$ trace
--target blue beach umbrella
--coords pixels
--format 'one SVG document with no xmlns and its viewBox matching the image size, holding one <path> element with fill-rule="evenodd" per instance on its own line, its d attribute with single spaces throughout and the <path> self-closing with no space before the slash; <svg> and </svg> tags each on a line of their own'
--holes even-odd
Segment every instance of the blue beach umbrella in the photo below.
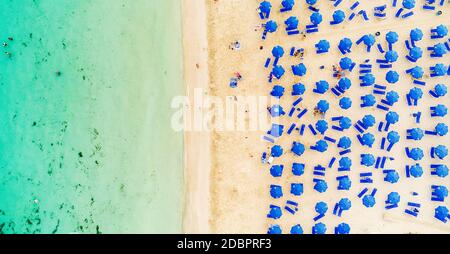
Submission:
<svg viewBox="0 0 450 254">
<path fill-rule="evenodd" d="M 281 98 L 283 96 L 285 89 L 285 88 L 279 85 L 275 85 L 272 90 L 270 94 L 274 97 L 279 98 Z"/>
<path fill-rule="evenodd" d="M 319 51 L 328 52 L 328 51 L 330 47 L 330 43 L 326 40 L 320 40 L 315 46 Z"/>
<path fill-rule="evenodd" d="M 320 140 L 316 142 L 315 149 L 320 152 L 322 153 L 326 151 L 327 151 L 328 147 L 327 141 L 326 143 L 324 140 Z"/>
<path fill-rule="evenodd" d="M 281 3 L 284 8 L 289 10 L 293 8 L 295 4 L 295 1 L 293 0 L 283 0 L 282 3 Z"/>
<path fill-rule="evenodd" d="M 306 3 L 310 5 L 313 5 L 317 3 L 317 0 L 306 0 Z"/>
<path fill-rule="evenodd" d="M 413 140 L 420 140 L 424 137 L 424 133 L 422 129 L 418 128 L 414 128 L 410 130 L 409 134 Z"/>
<path fill-rule="evenodd" d="M 350 234 L 350 230 L 351 230 L 350 226 L 346 223 L 341 223 L 336 227 L 335 232 L 337 234 Z"/>
<path fill-rule="evenodd" d="M 441 104 L 440 104 L 436 106 L 434 112 L 435 110 L 435 114 L 436 116 L 440 116 L 442 117 L 446 115 L 448 111 L 446 106 Z"/>
<path fill-rule="evenodd" d="M 408 94 L 409 95 L 411 99 L 416 100 L 418 100 L 422 98 L 423 94 L 422 90 L 419 88 L 415 87 L 411 89 L 410 90 Z"/>
<path fill-rule="evenodd" d="M 445 165 L 440 165 L 436 167 L 435 171 L 437 176 L 441 177 L 442 178 L 446 177 L 447 175 L 448 177 L 449 171 L 449 170 L 447 166 Z"/>
<path fill-rule="evenodd" d="M 300 83 L 298 83 L 293 85 L 293 90 L 292 95 L 303 95 L 306 89 L 304 84 Z"/>
<path fill-rule="evenodd" d="M 329 108 L 329 104 L 328 101 L 324 100 L 320 100 L 317 105 L 316 107 L 321 113 L 325 113 L 327 112 Z"/>
<path fill-rule="evenodd" d="M 375 82 L 375 76 L 373 74 L 369 73 L 365 74 L 362 78 L 362 83 L 368 86 L 370 86 L 374 84 Z"/>
<path fill-rule="evenodd" d="M 386 39 L 389 44 L 393 44 L 397 42 L 398 41 L 398 37 L 399 37 L 397 33 L 393 31 L 391 31 L 386 34 Z"/>
<path fill-rule="evenodd" d="M 388 142 L 392 144 L 394 144 L 398 142 L 399 142 L 400 138 L 400 134 L 399 136 L 398 132 L 394 131 L 390 131 L 387 136 Z"/>
<path fill-rule="evenodd" d="M 386 114 L 386 118 L 385 120 L 390 124 L 394 124 L 398 122 L 399 120 L 399 115 L 395 112 L 391 111 Z"/>
<path fill-rule="evenodd" d="M 272 167 L 271 165 L 270 172 L 273 177 L 281 177 L 282 175 L 284 166 L 282 165 L 273 165 Z"/>
<path fill-rule="evenodd" d="M 386 94 L 386 101 L 391 105 L 395 104 L 399 100 L 399 96 L 397 92 L 395 91 L 391 91 Z"/>
<path fill-rule="evenodd" d="M 329 87 L 329 83 L 327 81 L 323 80 L 316 82 L 316 90 L 318 93 L 323 94 L 327 91 L 328 91 Z"/>
<path fill-rule="evenodd" d="M 323 20 L 322 15 L 318 12 L 313 12 L 310 17 L 310 19 L 311 23 L 315 25 L 319 25 L 322 21 Z"/>
<path fill-rule="evenodd" d="M 364 35 L 363 38 L 363 42 L 366 46 L 370 47 L 374 45 L 376 40 L 374 35 L 373 37 L 373 35 L 372 34 Z"/>
<path fill-rule="evenodd" d="M 270 110 L 269 110 L 272 117 L 277 117 L 283 115 L 285 115 L 286 114 L 283 109 L 281 105 L 275 105 L 271 107 Z"/>
<path fill-rule="evenodd" d="M 315 207 L 315 211 L 319 214 L 325 214 L 328 210 L 328 205 L 324 202 L 319 202 L 317 203 L 316 203 Z"/>
<path fill-rule="evenodd" d="M 424 156 L 423 150 L 419 148 L 414 148 L 410 150 L 408 157 L 416 161 L 421 160 Z"/>
<path fill-rule="evenodd" d="M 440 136 L 445 136 L 448 132 L 448 126 L 444 123 L 438 123 L 435 128 L 436 133 Z"/>
<path fill-rule="evenodd" d="M 449 216 L 449 209 L 444 206 L 438 206 L 435 210 L 435 218 L 439 219 L 441 221 L 446 222 Z"/>
<path fill-rule="evenodd" d="M 375 159 L 373 155 L 371 154 L 362 154 L 361 157 L 361 164 L 365 166 L 368 166 L 369 167 L 374 165 L 375 163 Z"/>
<path fill-rule="evenodd" d="M 414 47 L 410 49 L 409 54 L 409 55 L 412 59 L 417 60 L 421 58 L 423 54 L 423 52 L 421 48 L 417 47 Z"/>
<path fill-rule="evenodd" d="M 409 9 L 411 9 L 415 7 L 415 0 L 403 0 L 402 4 L 404 8 Z"/>
<path fill-rule="evenodd" d="M 282 211 L 280 207 L 278 206 L 271 205 L 269 213 L 267 215 L 268 218 L 277 219 L 281 218 L 282 214 Z"/>
<path fill-rule="evenodd" d="M 363 198 L 363 205 L 367 207 L 367 208 L 371 208 L 372 207 L 376 204 L 376 200 L 375 200 L 374 196 L 370 195 L 365 195 Z"/>
<path fill-rule="evenodd" d="M 399 203 L 401 199 L 400 195 L 396 192 L 392 192 L 388 194 L 388 198 L 387 199 L 388 203 L 393 204 L 397 204 Z"/>
<path fill-rule="evenodd" d="M 292 183 L 291 186 L 291 194 L 295 195 L 296 196 L 300 196 L 302 195 L 304 190 L 303 188 L 303 184 L 299 183 Z"/>
<path fill-rule="evenodd" d="M 385 53 L 385 58 L 389 63 L 393 63 L 393 62 L 397 61 L 398 57 L 398 53 L 397 52 L 393 50 L 390 50 Z"/>
<path fill-rule="evenodd" d="M 446 146 L 442 145 L 438 145 L 438 146 L 434 148 L 435 155 L 440 159 L 442 160 L 443 159 L 448 156 L 448 150 Z"/>
<path fill-rule="evenodd" d="M 384 179 L 385 181 L 393 184 L 393 183 L 397 183 L 399 179 L 399 174 L 395 171 L 389 171 L 386 175 L 386 177 Z"/>
<path fill-rule="evenodd" d="M 372 147 L 372 146 L 375 141 L 375 137 L 374 135 L 370 133 L 367 133 L 362 136 L 361 141 L 364 144 L 362 145 L 367 145 L 368 147 Z"/>
<path fill-rule="evenodd" d="M 350 170 L 352 165 L 352 162 L 350 158 L 346 157 L 342 157 L 339 161 L 339 168 L 343 170 Z"/>
<path fill-rule="evenodd" d="M 424 71 L 422 67 L 418 66 L 417 66 L 413 68 L 412 68 L 410 73 L 413 78 L 418 79 L 422 78 L 424 74 Z"/>
<path fill-rule="evenodd" d="M 300 176 L 304 174 L 304 168 L 305 168 L 304 164 L 298 163 L 293 163 L 292 166 L 292 171 L 293 175 L 298 176 Z"/>
<path fill-rule="evenodd" d="M 395 71 L 391 71 L 393 70 L 389 71 L 388 71 L 386 75 L 386 81 L 389 83 L 393 84 L 397 82 L 398 82 L 399 78 L 399 74 Z"/>
<path fill-rule="evenodd" d="M 315 224 L 312 229 L 312 234 L 325 234 L 327 229 L 325 224 L 324 224 L 320 222 L 320 223 Z"/>
<path fill-rule="evenodd" d="M 371 127 L 375 124 L 376 120 L 374 116 L 370 114 L 366 115 L 365 115 L 362 120 L 364 126 Z"/>
<path fill-rule="evenodd" d="M 340 138 L 338 143 L 338 147 L 343 149 L 347 149 L 351 147 L 352 142 L 350 138 L 346 136 Z"/>
<path fill-rule="evenodd" d="M 324 120 L 318 120 L 315 126 L 317 130 L 318 131 L 323 135 L 327 130 L 328 129 L 328 125 L 326 121 Z"/>
<path fill-rule="evenodd" d="M 302 63 L 297 65 L 292 66 L 292 71 L 294 75 L 299 76 L 304 76 L 306 74 L 307 70 L 306 66 Z"/>
<path fill-rule="evenodd" d="M 437 26 L 435 30 L 436 30 L 436 34 L 441 38 L 445 37 L 446 35 L 447 37 L 448 31 L 447 27 L 441 24 L 442 25 Z"/>
<path fill-rule="evenodd" d="M 278 137 L 282 136 L 284 128 L 284 126 L 283 125 L 273 124 L 272 125 L 271 130 L 267 133 L 273 136 L 274 137 Z"/>
<path fill-rule="evenodd" d="M 348 117 L 343 117 L 339 122 L 339 126 L 343 129 L 345 130 L 350 128 L 352 126 L 352 122 L 350 118 Z"/>
<path fill-rule="evenodd" d="M 421 29 L 417 28 L 410 30 L 410 37 L 412 41 L 418 41 L 422 40 L 423 36 L 423 33 Z"/>
<path fill-rule="evenodd" d="M 344 57 L 343 59 L 342 57 L 339 63 L 340 67 L 345 70 L 349 70 L 352 66 L 353 64 L 352 60 L 348 57 Z"/>
<path fill-rule="evenodd" d="M 434 72 L 436 76 L 445 76 L 447 72 L 447 69 L 445 65 L 441 63 L 434 65 Z"/>
<path fill-rule="evenodd" d="M 344 97 L 342 98 L 341 98 L 339 102 L 339 106 L 343 109 L 349 109 L 352 105 L 352 100 L 348 97 Z"/>
<path fill-rule="evenodd" d="M 295 225 L 291 228 L 290 233 L 291 234 L 303 234 L 303 230 L 301 226 L 298 224 L 296 225 Z"/>
<path fill-rule="evenodd" d="M 439 56 L 442 56 L 447 53 L 447 51 L 446 47 L 443 43 L 439 43 L 435 45 L 434 44 L 433 49 L 434 53 Z"/>
<path fill-rule="evenodd" d="M 345 19 L 345 13 L 341 10 L 338 10 L 334 11 L 334 12 L 332 16 L 333 18 L 333 22 L 336 24 L 342 23 Z"/>
<path fill-rule="evenodd" d="M 276 145 L 272 147 L 271 150 L 271 156 L 277 158 L 275 157 L 280 157 L 283 153 L 283 149 L 280 145 Z"/>
<path fill-rule="evenodd" d="M 313 188 L 314 188 L 314 190 L 318 191 L 316 192 L 322 193 L 327 192 L 325 191 L 329 188 L 328 187 L 327 183 L 323 180 L 318 180 L 315 184 Z"/>
<path fill-rule="evenodd" d="M 259 8 L 262 13 L 268 13 L 270 12 L 272 7 L 271 3 L 267 1 L 264 1 L 260 3 L 260 7 Z"/>
<path fill-rule="evenodd" d="M 365 95 L 361 97 L 363 106 L 369 107 L 372 106 L 376 103 L 376 99 L 374 95 L 372 94 L 369 94 Z"/>
<path fill-rule="evenodd" d="M 283 67 L 279 65 L 275 66 L 274 66 L 272 70 L 272 75 L 278 79 L 281 79 L 285 73 L 285 71 Z"/>
<path fill-rule="evenodd" d="M 282 197 L 283 196 L 282 187 L 278 185 L 271 185 L 270 188 L 270 193 L 271 197 L 277 199 Z"/>
<path fill-rule="evenodd" d="M 338 46 L 341 51 L 347 51 L 351 49 L 352 45 L 352 41 L 348 38 L 344 38 L 341 40 L 340 41 Z"/>
<path fill-rule="evenodd" d="M 295 155 L 300 156 L 304 153 L 305 149 L 305 147 L 302 143 L 298 142 L 293 142 L 291 150 Z"/>
<path fill-rule="evenodd" d="M 293 30 L 298 28 L 299 22 L 298 18 L 294 16 L 289 17 L 285 22 L 286 27 L 287 25 L 287 30 Z"/>
<path fill-rule="evenodd" d="M 346 78 L 346 77 L 342 78 L 338 81 L 338 87 L 343 91 L 344 91 L 348 90 L 351 86 L 352 85 L 350 79 Z"/>
<path fill-rule="evenodd" d="M 351 201 L 347 198 L 343 198 L 339 201 L 338 205 L 341 210 L 345 211 L 350 209 L 352 205 Z"/>
<path fill-rule="evenodd" d="M 437 186 L 434 190 L 434 195 L 438 197 L 438 199 L 443 200 L 447 197 L 448 197 L 448 189 L 444 186 Z"/>
<path fill-rule="evenodd" d="M 422 167 L 418 164 L 414 164 L 416 165 L 411 166 L 410 171 L 411 176 L 415 177 L 413 178 L 418 178 L 422 176 L 423 175 L 423 171 Z"/>
<path fill-rule="evenodd" d="M 272 53 L 273 57 L 278 58 L 279 58 L 283 57 L 284 53 L 285 53 L 283 48 L 280 46 L 276 46 L 272 49 Z"/>
<path fill-rule="evenodd" d="M 282 230 L 280 226 L 278 225 L 274 225 L 270 227 L 269 228 L 267 233 L 270 234 L 282 234 Z"/>
<path fill-rule="evenodd" d="M 270 33 L 272 33 L 276 31 L 278 27 L 277 23 L 274 21 L 271 20 L 269 21 L 265 24 L 265 31 L 266 31 Z"/>
<path fill-rule="evenodd" d="M 338 190 L 350 190 L 352 183 L 349 177 L 348 176 L 344 176 L 344 177 L 339 178 L 338 183 Z"/>
</svg>

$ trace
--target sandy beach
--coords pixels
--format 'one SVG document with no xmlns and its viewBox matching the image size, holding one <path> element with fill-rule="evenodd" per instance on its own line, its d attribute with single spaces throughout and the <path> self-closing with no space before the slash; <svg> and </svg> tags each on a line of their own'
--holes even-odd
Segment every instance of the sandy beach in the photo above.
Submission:
<svg viewBox="0 0 450 254">
<path fill-rule="evenodd" d="M 320 27 L 320 32 L 306 36 L 286 36 L 282 22 L 291 15 L 299 16 L 301 27 L 309 22 L 309 12 L 303 0 L 294 7 L 294 12 L 279 14 L 279 6 L 274 6 L 271 18 L 277 21 L 280 27 L 276 34 L 269 34 L 267 41 L 261 41 L 261 30 L 257 28 L 262 22 L 257 15 L 258 1 L 246 1 L 236 0 L 218 1 L 206 0 L 207 26 L 207 43 L 204 39 L 205 31 L 201 24 L 204 12 L 202 0 L 188 2 L 191 8 L 184 10 L 184 19 L 190 19 L 189 28 L 184 28 L 185 72 L 188 94 L 196 87 L 208 87 L 210 94 L 223 98 L 236 95 L 254 95 L 267 96 L 274 84 L 267 84 L 267 74 L 263 67 L 264 62 L 275 45 L 281 45 L 286 49 L 295 46 L 305 49 L 304 61 L 308 67 L 308 74 L 302 78 L 286 77 L 279 82 L 287 87 L 300 81 L 306 85 L 307 89 L 302 106 L 311 107 L 317 101 L 310 88 L 322 77 L 332 82 L 332 65 L 337 64 L 342 56 L 335 47 L 342 37 L 348 37 L 355 41 L 364 34 L 380 32 L 382 37 L 390 30 L 396 31 L 402 40 L 395 46 L 400 56 L 407 54 L 402 42 L 412 28 L 418 27 L 429 33 L 430 28 L 439 24 L 450 25 L 448 5 L 441 16 L 426 13 L 419 8 L 414 16 L 406 20 L 393 18 L 393 10 L 388 10 L 388 19 L 348 23 L 333 27 L 328 26 L 333 9 L 327 0 L 318 4 L 325 22 Z M 185 221 L 185 232 L 218 233 L 265 233 L 272 222 L 266 216 L 270 204 L 284 205 L 281 201 L 273 201 L 269 194 L 269 187 L 273 182 L 287 188 L 294 179 L 290 174 L 281 180 L 272 178 L 269 173 L 269 165 L 262 165 L 260 159 L 261 153 L 270 149 L 271 145 L 260 140 L 265 130 L 248 132 L 187 133 L 185 138 L 187 186 Z M 318 200 L 326 201 L 331 208 L 341 197 L 349 197 L 355 205 L 343 218 L 329 215 L 322 221 L 328 225 L 336 225 L 343 221 L 352 224 L 352 233 L 450 233 L 450 227 L 433 220 L 433 208 L 425 206 L 419 218 L 407 217 L 403 212 L 404 206 L 394 211 L 385 211 L 383 204 L 370 209 L 364 208 L 356 196 L 363 187 L 358 180 L 359 169 L 350 173 L 354 183 L 352 189 L 346 193 L 336 192 L 336 172 L 330 172 L 328 176 L 330 190 L 324 194 L 317 194 L 312 188 L 312 170 L 307 170 L 301 178 L 305 190 L 303 195 L 295 200 L 300 203 L 300 212 L 294 216 L 286 216 L 276 222 L 285 228 L 300 223 L 306 232 L 310 232 L 315 214 L 314 205 Z M 429 205 L 430 184 L 444 184 L 445 180 L 431 177 L 428 172 L 420 179 L 408 179 L 404 177 L 405 156 L 399 156 L 392 166 L 397 166 L 402 178 L 394 187 L 383 183 L 383 173 L 376 174 L 379 191 L 379 203 L 383 203 L 385 195 L 394 189 L 403 195 L 402 205 L 413 199 L 410 194 L 413 190 L 422 193 L 415 200 Z M 400 73 L 403 86 L 397 85 L 395 90 L 403 95 L 410 89 L 411 79 L 403 71 L 412 64 L 401 56 L 394 69 Z M 317 152 L 307 151 L 300 160 L 310 169 L 317 163 L 325 164 L 331 155 L 323 156 Z M 360 47 L 354 46 L 351 58 L 360 64 L 366 58 L 376 59 L 382 57 L 374 49 L 369 55 Z M 313 44 L 325 38 L 331 42 L 332 50 L 324 56 L 316 57 Z M 300 137 L 283 138 L 278 142 L 287 148 L 293 140 L 300 139 L 307 147 L 315 142 L 310 136 Z M 417 63 L 425 68 L 439 62 L 449 62 L 447 56 L 442 59 L 423 58 Z M 355 85 L 347 96 L 354 98 L 354 103 L 359 103 L 359 97 L 368 92 Z M 413 123 L 413 118 L 404 118 L 396 130 L 403 135 Z M 234 90 L 228 86 L 230 78 L 237 71 L 244 77 Z M 403 98 L 394 109 L 403 115 L 409 115 L 410 109 Z M 404 147 L 415 145 L 410 141 L 406 141 L 392 150 L 391 155 L 404 153 Z M 358 157 L 364 148 L 356 145 L 351 156 L 354 164 L 359 164 Z M 431 104 L 436 103 L 427 99 L 414 111 L 421 110 L 427 113 Z M 297 159 L 289 154 L 276 163 L 288 165 Z M 428 114 L 422 119 L 424 128 L 433 128 Z M 345 113 L 341 109 L 332 107 L 328 114 L 332 116 Z M 435 143 L 431 137 L 421 141 L 421 146 L 428 147 Z M 372 9 L 375 4 L 361 0 L 361 8 Z M 241 45 L 240 50 L 230 50 L 229 45 L 238 40 Z M 352 115 L 361 114 L 357 105 L 344 114 Z M 281 63 L 287 66 L 298 63 L 299 59 L 285 60 Z M 429 36 L 425 36 L 420 46 L 432 45 Z M 428 80 L 433 84 L 449 80 L 445 77 Z M 363 111 L 373 113 L 379 119 L 384 115 L 375 109 Z M 357 85 L 358 75 L 352 74 L 347 76 Z M 384 72 L 377 69 L 374 74 L 384 80 Z M 293 98 L 284 98 L 283 106 L 292 103 Z M 450 140 L 447 135 L 438 142 L 448 144 Z M 317 120 L 311 115 L 303 121 L 310 122 Z M 329 94 L 323 97 L 332 102 L 336 100 Z M 350 2 L 342 3 L 342 8 L 347 8 Z M 318 68 L 325 63 L 325 69 Z M 195 38 L 195 43 L 189 38 Z"/>
</svg>

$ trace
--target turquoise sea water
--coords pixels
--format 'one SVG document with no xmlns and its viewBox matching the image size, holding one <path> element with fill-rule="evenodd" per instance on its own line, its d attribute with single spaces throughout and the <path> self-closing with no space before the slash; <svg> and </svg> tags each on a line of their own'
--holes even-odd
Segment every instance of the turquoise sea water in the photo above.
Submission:
<svg viewBox="0 0 450 254">
<path fill-rule="evenodd" d="M 0 233 L 175 233 L 181 231 L 183 142 L 182 133 L 174 133 L 170 127 L 170 101 L 173 96 L 183 94 L 180 0 L 1 0 L 0 5 L 0 42 L 7 43 L 0 55 Z"/>
</svg>

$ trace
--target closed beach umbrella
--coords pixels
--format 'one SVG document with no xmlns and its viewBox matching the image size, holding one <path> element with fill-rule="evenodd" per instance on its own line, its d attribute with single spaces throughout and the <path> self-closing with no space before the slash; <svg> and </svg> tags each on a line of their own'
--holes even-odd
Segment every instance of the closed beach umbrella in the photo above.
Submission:
<svg viewBox="0 0 450 254">
<path fill-rule="evenodd" d="M 343 170 L 350 170 L 352 165 L 352 162 L 350 158 L 346 157 L 342 157 L 339 161 L 339 168 Z"/>
<path fill-rule="evenodd" d="M 322 113 L 326 113 L 327 112 L 329 108 L 329 104 L 328 101 L 324 100 L 320 100 L 318 103 L 316 108 Z"/>
<path fill-rule="evenodd" d="M 352 105 L 352 100 L 348 97 L 344 97 L 342 98 L 341 98 L 339 102 L 339 106 L 343 109 L 349 109 Z"/>
<path fill-rule="evenodd" d="M 424 137 L 424 133 L 422 129 L 418 128 L 414 128 L 410 130 L 409 134 L 413 140 L 420 140 Z"/>
<path fill-rule="evenodd" d="M 364 85 L 370 86 L 374 84 L 375 82 L 375 76 L 373 74 L 369 73 L 365 74 L 362 78 L 362 81 Z"/>
<path fill-rule="evenodd" d="M 339 122 L 339 126 L 343 129 L 345 130 L 350 128 L 352 126 L 352 122 L 350 118 L 348 117 L 343 117 Z"/>
<path fill-rule="evenodd" d="M 373 207 L 376 203 L 376 202 L 375 198 L 371 195 L 367 195 L 363 197 L 363 205 L 367 207 L 368 208 L 369 208 Z"/>
<path fill-rule="evenodd" d="M 303 234 L 303 230 L 301 226 L 298 224 L 296 225 L 295 225 L 291 228 L 290 233 L 291 234 Z"/>
<path fill-rule="evenodd" d="M 264 1 L 260 3 L 260 7 L 259 8 L 262 13 L 268 13 L 270 12 L 272 7 L 271 3 L 267 1 Z"/>
<path fill-rule="evenodd" d="M 278 185 L 271 185 L 270 188 L 270 193 L 271 197 L 277 199 L 282 197 L 283 196 L 282 187 Z"/>
<path fill-rule="evenodd" d="M 352 45 L 352 41 L 348 38 L 344 38 L 341 40 L 340 41 L 338 46 L 341 51 L 347 51 L 351 49 Z"/>
<path fill-rule="evenodd" d="M 275 85 L 272 90 L 271 93 L 271 95 L 277 98 L 281 98 L 283 96 L 285 89 L 285 88 L 279 85 Z"/>
<path fill-rule="evenodd" d="M 318 120 L 315 126 L 318 132 L 322 134 L 322 135 L 327 131 L 328 127 L 328 125 L 326 121 L 324 120 Z"/>
<path fill-rule="evenodd" d="M 345 77 L 343 78 L 341 78 L 338 83 L 338 87 L 343 91 L 344 91 L 348 90 L 351 86 L 351 80 Z"/>
<path fill-rule="evenodd" d="M 352 66 L 353 64 L 352 60 L 348 57 L 345 57 L 341 59 L 339 63 L 340 67 L 345 70 L 349 70 Z"/>
<path fill-rule="evenodd" d="M 423 36 L 423 33 L 421 29 L 417 28 L 410 30 L 410 37 L 412 41 L 418 41 L 422 40 Z"/>
<path fill-rule="evenodd" d="M 364 35 L 363 38 L 363 42 L 366 46 L 370 47 L 374 45 L 376 40 L 375 41 L 375 36 L 371 34 L 367 34 L 369 35 Z"/>
<path fill-rule="evenodd" d="M 374 116 L 370 114 L 369 115 L 365 115 L 362 120 L 364 126 L 368 127 L 372 127 L 375 124 L 376 120 Z"/>
<path fill-rule="evenodd" d="M 292 173 L 296 176 L 300 176 L 304 174 L 304 166 L 305 168 L 304 164 L 298 163 L 293 163 L 292 166 Z"/>
<path fill-rule="evenodd" d="M 298 83 L 293 85 L 293 90 L 292 95 L 303 95 L 306 89 L 304 84 L 300 83 Z"/>
<path fill-rule="evenodd" d="M 403 0 L 402 4 L 404 8 L 409 9 L 411 9 L 415 7 L 415 0 Z"/>
<path fill-rule="evenodd" d="M 271 156 L 274 157 L 280 157 L 283 153 L 283 149 L 280 145 L 276 145 L 272 147 L 271 150 Z"/>
<path fill-rule="evenodd" d="M 350 230 L 351 230 L 350 226 L 346 223 L 341 223 L 336 227 L 335 232 L 337 234 L 350 234 Z"/>
<path fill-rule="evenodd" d="M 307 70 L 306 66 L 302 63 L 297 65 L 292 66 L 292 70 L 294 75 L 299 76 L 304 76 L 306 74 Z"/>
<path fill-rule="evenodd" d="M 362 154 L 361 157 L 361 164 L 365 166 L 368 166 L 369 167 L 374 165 L 375 163 L 375 159 L 373 155 L 371 154 Z"/>
<path fill-rule="evenodd" d="M 423 54 L 423 52 L 421 48 L 417 47 L 414 47 L 410 49 L 409 54 L 409 55 L 412 59 L 417 60 L 421 58 Z"/>
<path fill-rule="evenodd" d="M 315 149 L 320 152 L 322 153 L 326 151 L 327 151 L 328 147 L 327 141 L 326 143 L 324 140 L 320 140 L 316 142 Z"/>
<path fill-rule="evenodd" d="M 361 97 L 362 98 L 362 102 L 363 106 L 369 107 L 374 105 L 376 103 L 376 99 L 374 95 L 370 94 L 368 94 Z"/>
<path fill-rule="evenodd" d="M 316 82 L 316 91 L 321 94 L 324 94 L 329 88 L 329 83 L 327 81 L 323 80 Z"/>
<path fill-rule="evenodd" d="M 315 45 L 318 50 L 321 51 L 326 52 L 328 51 L 330 47 L 330 43 L 326 40 L 321 40 Z"/>
<path fill-rule="evenodd" d="M 400 138 L 400 136 L 397 131 L 392 131 L 388 133 L 387 138 L 389 143 L 394 144 L 398 142 L 399 142 Z"/>
<path fill-rule="evenodd" d="M 280 207 L 278 206 L 271 205 L 270 210 L 267 216 L 268 218 L 277 219 L 281 218 L 282 214 L 282 211 Z"/>
<path fill-rule="evenodd" d="M 344 177 L 339 178 L 338 183 L 338 189 L 341 190 L 350 190 L 352 183 L 349 177 L 348 176 L 344 176 Z"/>
<path fill-rule="evenodd" d="M 437 176 L 441 177 L 442 178 L 446 177 L 447 175 L 448 177 L 449 171 L 449 170 L 447 166 L 445 165 L 440 165 L 436 167 L 435 171 Z"/>
<path fill-rule="evenodd" d="M 446 146 L 442 145 L 438 145 L 438 146 L 434 148 L 435 155 L 440 159 L 444 159 L 448 154 L 448 150 Z"/>
<path fill-rule="evenodd" d="M 315 224 L 312 229 L 312 234 L 325 234 L 327 229 L 325 224 L 324 224 L 320 222 L 320 223 Z"/>
<path fill-rule="evenodd" d="M 278 225 L 274 225 L 270 227 L 269 228 L 267 233 L 270 234 L 282 234 L 282 230 L 280 226 Z"/>
<path fill-rule="evenodd" d="M 374 135 L 370 133 L 367 133 L 362 136 L 361 140 L 363 144 L 363 145 L 367 145 L 368 147 L 372 147 L 372 146 L 375 141 L 375 137 Z"/>
<path fill-rule="evenodd" d="M 396 192 L 392 192 L 388 194 L 388 196 L 387 200 L 389 204 L 397 204 L 399 203 L 401 199 L 400 195 Z"/>
<path fill-rule="evenodd" d="M 281 79 L 285 73 L 285 71 L 283 67 L 279 65 L 275 66 L 274 66 L 272 70 L 272 75 L 278 79 Z"/>
<path fill-rule="evenodd" d="M 422 78 L 424 74 L 424 71 L 422 67 L 418 66 L 417 66 L 413 68 L 412 68 L 410 73 L 413 78 L 418 79 Z"/>
<path fill-rule="evenodd" d="M 283 57 L 284 53 L 284 49 L 280 46 L 276 46 L 272 49 L 272 53 L 273 57 L 278 58 L 279 58 Z"/>
<path fill-rule="evenodd" d="M 293 142 L 293 144 L 291 150 L 295 155 L 300 156 L 304 153 L 305 149 L 305 147 L 302 143 L 298 142 Z"/>
<path fill-rule="evenodd" d="M 397 82 L 398 82 L 399 78 L 399 74 L 395 71 L 391 71 L 393 70 L 389 71 L 388 71 L 386 75 L 386 81 L 389 83 L 393 84 Z"/>
<path fill-rule="evenodd" d="M 390 124 L 394 124 L 398 122 L 399 120 L 399 115 L 395 112 L 391 111 L 386 114 L 386 121 Z"/>
<path fill-rule="evenodd" d="M 396 32 L 392 31 L 391 31 L 386 34 L 386 39 L 389 44 L 393 44 L 397 42 L 398 40 L 398 34 Z"/>
<path fill-rule="evenodd" d="M 393 50 L 390 50 L 385 53 L 385 59 L 390 63 L 397 61 L 398 57 L 398 53 L 397 52 Z"/>
<path fill-rule="evenodd" d="M 422 98 L 423 94 L 422 90 L 419 88 L 415 87 L 411 89 L 410 90 L 408 94 L 409 95 L 411 99 L 416 100 L 418 100 Z"/>
<path fill-rule="evenodd" d="M 315 207 L 315 211 L 319 214 L 324 214 L 328 211 L 328 207 L 326 203 L 324 202 L 320 202 L 316 203 Z"/>
<path fill-rule="evenodd" d="M 281 177 L 282 175 L 284 166 L 282 165 L 273 165 L 272 167 L 271 165 L 270 172 L 273 177 Z"/>
<path fill-rule="evenodd" d="M 446 222 L 449 216 L 449 209 L 444 206 L 438 206 L 435 210 L 435 217 L 440 220 L 444 222 Z"/>
<path fill-rule="evenodd" d="M 286 26 L 287 26 L 287 30 L 293 30 L 298 28 L 299 22 L 298 18 L 294 16 L 292 16 L 288 18 L 285 22 Z"/>
<path fill-rule="evenodd" d="M 350 138 L 346 136 L 339 138 L 338 146 L 339 148 L 346 149 L 350 148 L 352 143 Z"/>
<path fill-rule="evenodd" d="M 417 178 L 422 176 L 423 175 L 423 171 L 422 167 L 418 164 L 414 164 L 416 165 L 411 166 L 410 170 L 410 174 L 414 177 Z"/>
<path fill-rule="evenodd" d="M 437 76 L 442 76 L 446 75 L 447 69 L 445 65 L 441 63 L 434 65 L 434 74 Z"/>
<path fill-rule="evenodd" d="M 291 186 L 291 194 L 295 195 L 296 196 L 301 196 L 303 193 L 303 184 L 299 183 L 292 183 Z"/>
<path fill-rule="evenodd" d="M 445 136 L 448 132 L 448 126 L 444 123 L 438 123 L 435 128 L 436 133 L 440 136 Z"/>
<path fill-rule="evenodd" d="M 333 14 L 332 16 L 333 18 L 334 23 L 338 24 L 343 22 L 345 18 L 345 13 L 341 10 L 336 10 Z"/>
<path fill-rule="evenodd" d="M 412 149 L 411 149 L 409 154 L 408 157 L 416 161 L 421 160 L 424 156 L 423 150 L 419 148 L 414 148 Z"/>
<path fill-rule="evenodd" d="M 399 96 L 397 92 L 395 91 L 391 91 L 386 94 L 386 101 L 391 105 L 395 104 L 399 100 Z"/>
<path fill-rule="evenodd" d="M 311 23 L 315 25 L 319 25 L 322 21 L 323 20 L 322 15 L 318 12 L 313 12 L 310 17 L 310 19 Z"/>
<path fill-rule="evenodd" d="M 393 183 L 397 183 L 399 179 L 399 174 L 395 171 L 389 171 L 386 175 L 386 177 L 384 179 L 385 181 L 393 184 Z"/>
<path fill-rule="evenodd" d="M 437 26 L 435 30 L 436 30 L 436 34 L 441 38 L 445 37 L 446 35 L 447 37 L 448 31 L 448 30 L 446 26 L 441 24 L 442 25 Z"/>
<path fill-rule="evenodd" d="M 314 190 L 315 190 L 320 193 L 325 193 L 328 188 L 328 187 L 327 183 L 323 180 L 320 180 L 316 181 L 316 182 L 314 186 Z"/>
<path fill-rule="evenodd" d="M 268 32 L 272 33 L 276 31 L 278 27 L 277 23 L 274 21 L 271 20 L 269 21 L 265 24 L 265 30 Z"/>
</svg>

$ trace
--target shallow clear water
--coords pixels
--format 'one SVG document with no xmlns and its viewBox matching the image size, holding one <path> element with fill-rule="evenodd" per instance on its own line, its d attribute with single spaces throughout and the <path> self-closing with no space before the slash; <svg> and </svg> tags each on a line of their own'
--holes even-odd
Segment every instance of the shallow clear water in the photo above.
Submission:
<svg viewBox="0 0 450 254">
<path fill-rule="evenodd" d="M 170 127 L 170 101 L 172 97 L 183 93 L 181 55 L 180 1 L 176 0 L 2 0 L 0 4 L 0 42 L 7 42 L 0 56 L 0 233 L 132 233 L 147 232 L 172 233 L 181 231 L 183 138 L 182 133 L 174 133 Z"/>
</svg>

